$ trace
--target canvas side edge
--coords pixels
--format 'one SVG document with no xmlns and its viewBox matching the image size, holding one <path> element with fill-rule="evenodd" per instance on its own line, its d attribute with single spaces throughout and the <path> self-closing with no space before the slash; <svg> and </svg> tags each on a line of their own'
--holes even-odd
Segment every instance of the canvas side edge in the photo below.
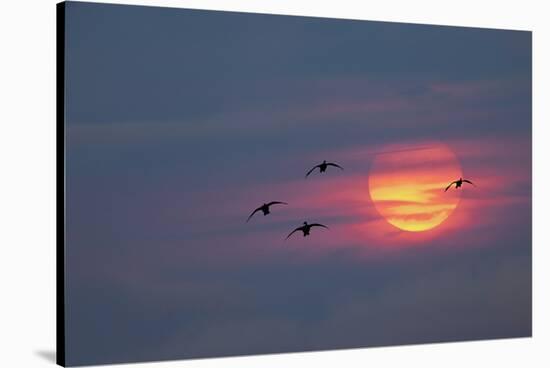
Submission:
<svg viewBox="0 0 550 368">
<path fill-rule="evenodd" d="M 66 2 L 56 3 L 56 363 L 64 367 L 66 363 L 66 353 L 65 349 L 66 345 L 65 326 L 66 322 L 65 305 L 65 16 Z"/>
</svg>

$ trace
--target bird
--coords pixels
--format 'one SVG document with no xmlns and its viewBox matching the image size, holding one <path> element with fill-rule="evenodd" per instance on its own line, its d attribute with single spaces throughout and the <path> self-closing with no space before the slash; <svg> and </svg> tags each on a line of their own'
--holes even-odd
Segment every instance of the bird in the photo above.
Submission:
<svg viewBox="0 0 550 368">
<path fill-rule="evenodd" d="M 464 179 L 461 177 L 460 179 L 452 182 L 445 188 L 445 192 L 454 184 L 456 185 L 455 188 L 456 189 L 462 186 L 462 183 L 465 182 L 470 184 L 474 186 L 475 186 L 475 184 L 468 180 Z"/>
<path fill-rule="evenodd" d="M 256 212 L 261 211 L 262 211 L 264 216 L 268 215 L 270 212 L 270 206 L 274 205 L 275 204 L 281 204 L 288 205 L 288 203 L 279 201 L 271 201 L 273 202 L 266 203 L 255 209 L 249 216 L 246 222 L 248 222 L 250 219 Z"/>
<path fill-rule="evenodd" d="M 342 171 L 343 169 L 343 168 L 337 164 L 328 162 L 325 160 L 324 159 L 322 163 L 315 166 L 307 172 L 306 177 L 305 175 L 306 179 L 316 168 L 319 168 L 319 170 L 321 173 L 325 172 L 328 166 L 333 166 L 341 169 Z"/>
<path fill-rule="evenodd" d="M 328 227 L 322 224 L 317 223 L 309 224 L 305 221 L 304 221 L 303 225 L 295 229 L 287 236 L 285 240 L 289 238 L 292 234 L 298 231 L 302 231 L 303 232 L 303 236 L 305 237 L 310 235 L 310 229 L 313 227 L 322 227 L 328 229 L 330 229 Z"/>
</svg>

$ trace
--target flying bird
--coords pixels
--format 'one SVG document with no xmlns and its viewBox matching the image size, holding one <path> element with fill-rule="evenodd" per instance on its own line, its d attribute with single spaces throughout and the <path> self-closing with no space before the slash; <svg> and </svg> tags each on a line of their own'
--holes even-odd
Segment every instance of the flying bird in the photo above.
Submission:
<svg viewBox="0 0 550 368">
<path fill-rule="evenodd" d="M 261 211 L 262 211 L 264 216 L 269 214 L 270 212 L 270 206 L 277 204 L 281 204 L 288 205 L 288 203 L 279 201 L 271 201 L 273 202 L 265 203 L 261 206 L 255 209 L 249 216 L 246 222 L 248 222 L 250 219 L 256 212 Z"/>
<path fill-rule="evenodd" d="M 474 186 L 476 185 L 471 182 L 471 181 L 461 178 L 460 179 L 452 182 L 446 187 L 445 192 L 451 187 L 454 185 L 456 185 L 455 188 L 456 189 L 462 186 L 462 183 L 465 182 L 470 184 Z"/>
<path fill-rule="evenodd" d="M 325 159 L 322 163 L 315 166 L 307 172 L 306 177 L 305 175 L 306 179 L 316 168 L 319 168 L 319 170 L 321 173 L 325 172 L 328 166 L 333 166 L 341 169 L 342 170 L 344 169 L 336 163 L 325 162 L 327 161 Z"/>
<path fill-rule="evenodd" d="M 298 231 L 302 231 L 304 237 L 310 235 L 310 229 L 313 227 L 322 227 L 328 229 L 328 227 L 324 225 L 318 223 L 308 224 L 307 222 L 303 222 L 304 225 L 299 227 L 295 229 L 287 236 L 285 240 L 289 238 L 292 234 Z"/>
</svg>

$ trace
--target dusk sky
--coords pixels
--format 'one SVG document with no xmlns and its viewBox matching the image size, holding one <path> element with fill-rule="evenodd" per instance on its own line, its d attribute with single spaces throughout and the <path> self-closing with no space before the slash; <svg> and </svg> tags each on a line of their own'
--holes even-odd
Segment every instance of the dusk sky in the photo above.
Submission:
<svg viewBox="0 0 550 368">
<path fill-rule="evenodd" d="M 66 208 L 67 364 L 74 365 L 270 353 L 531 336 L 532 205 L 531 108 L 531 32 L 483 29 L 69 2 L 66 11 Z M 305 221 L 326 224 L 330 229 L 313 228 L 310 236 L 286 236 Z M 303 178 L 308 169 L 325 160 L 339 163 L 345 170 L 335 168 Z M 268 201 L 286 201 L 288 205 L 274 206 L 268 217 L 258 213 L 246 222 L 253 209 Z M 443 189 L 459 177 L 470 179 L 477 186 Z"/>
</svg>

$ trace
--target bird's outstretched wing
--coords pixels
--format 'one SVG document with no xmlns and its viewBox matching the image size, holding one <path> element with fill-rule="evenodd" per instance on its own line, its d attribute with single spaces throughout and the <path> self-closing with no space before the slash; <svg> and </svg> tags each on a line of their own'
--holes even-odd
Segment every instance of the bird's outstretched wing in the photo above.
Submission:
<svg viewBox="0 0 550 368">
<path fill-rule="evenodd" d="M 314 223 L 309 225 L 311 227 L 315 227 L 315 226 L 319 227 L 323 227 L 324 228 L 329 229 L 328 227 L 322 224 L 317 223 Z"/>
<path fill-rule="evenodd" d="M 472 182 L 468 180 L 464 179 L 463 178 L 463 182 L 469 183 L 470 184 L 474 186 L 477 186 Z"/>
<path fill-rule="evenodd" d="M 456 181 L 451 182 L 445 189 L 445 192 L 454 184 L 458 182 Z"/>
<path fill-rule="evenodd" d="M 327 163 L 327 166 L 332 166 L 342 169 L 340 170 L 344 170 L 343 167 L 342 167 L 335 163 Z"/>
<path fill-rule="evenodd" d="M 258 211 L 261 210 L 261 207 L 259 207 L 253 211 L 249 216 L 246 221 L 247 223 L 253 215 Z"/>
<path fill-rule="evenodd" d="M 304 227 L 302 226 L 303 227 L 299 227 L 293 230 L 285 239 L 285 240 L 289 238 L 291 235 L 297 231 L 303 230 Z"/>
<path fill-rule="evenodd" d="M 306 178 L 317 168 L 321 166 L 319 165 L 314 166 L 312 169 L 309 170 L 305 176 Z"/>
<path fill-rule="evenodd" d="M 288 203 L 279 201 L 271 201 L 273 202 L 269 202 L 267 205 L 268 207 L 275 204 L 281 204 L 288 205 Z"/>
</svg>

